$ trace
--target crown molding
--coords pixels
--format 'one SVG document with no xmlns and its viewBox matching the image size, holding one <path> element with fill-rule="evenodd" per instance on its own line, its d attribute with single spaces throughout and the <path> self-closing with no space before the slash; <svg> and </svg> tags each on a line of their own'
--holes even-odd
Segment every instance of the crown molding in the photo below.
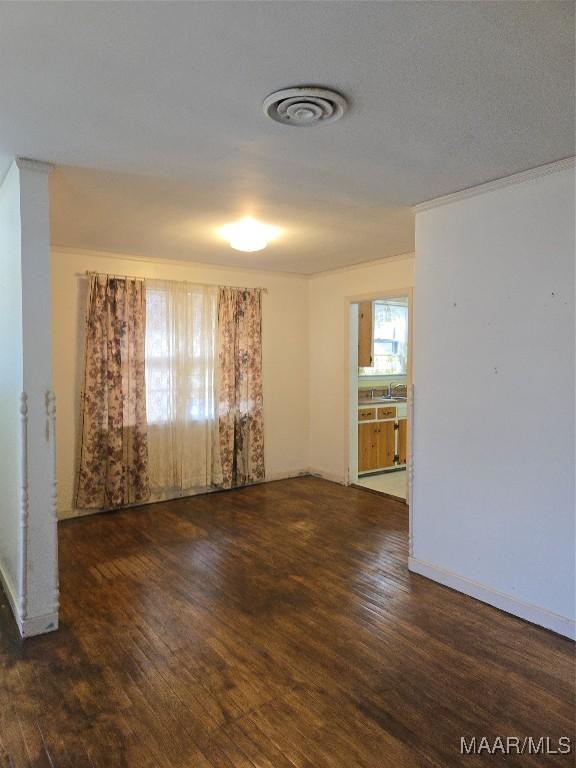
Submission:
<svg viewBox="0 0 576 768">
<path fill-rule="evenodd" d="M 65 256 L 82 256 L 90 258 L 107 258 L 153 265 L 168 265 L 183 268 L 209 269 L 217 271 L 224 271 L 245 272 L 249 274 L 260 273 L 272 277 L 276 277 L 296 279 L 306 279 L 310 276 L 305 273 L 283 271 L 249 267 L 239 265 L 235 266 L 215 263 L 149 256 L 130 253 L 61 245 L 51 242 L 50 249 L 51 254 Z"/>
<path fill-rule="evenodd" d="M 412 260 L 415 258 L 415 251 L 409 251 L 373 259 L 368 261 L 364 261 L 329 269 L 307 274 L 306 277 L 310 280 L 312 280 L 333 275 L 362 269 L 366 269 L 394 262 Z"/>
<path fill-rule="evenodd" d="M 155 265 L 168 265 L 186 268 L 211 269 L 219 271 L 233 271 L 264 274 L 272 278 L 285 278 L 309 281 L 335 274 L 373 267 L 399 261 L 413 260 L 415 256 L 414 251 L 404 252 L 373 260 L 365 261 L 312 273 L 289 272 L 262 268 L 255 268 L 240 266 L 231 266 L 206 262 L 190 261 L 182 259 L 170 259 L 119 252 L 60 245 L 52 243 L 50 249 L 52 256 L 82 256 L 90 258 L 109 258 Z"/>
<path fill-rule="evenodd" d="M 53 170 L 54 166 L 53 164 L 46 162 L 29 158 L 18 157 L 14 159 L 17 166 L 20 170 L 28 170 L 36 172 L 48 174 Z"/>
<path fill-rule="evenodd" d="M 440 197 L 419 203 L 412 208 L 414 213 L 418 213 L 455 202 L 471 197 L 489 192 L 509 186 L 537 179 L 547 175 L 575 167 L 576 157 L 571 157 L 540 166 L 512 175 L 494 180 Z"/>
</svg>

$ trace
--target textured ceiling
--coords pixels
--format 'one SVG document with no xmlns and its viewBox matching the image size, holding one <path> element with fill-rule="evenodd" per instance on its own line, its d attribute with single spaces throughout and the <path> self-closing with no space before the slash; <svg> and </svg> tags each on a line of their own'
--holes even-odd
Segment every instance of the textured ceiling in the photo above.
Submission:
<svg viewBox="0 0 576 768">
<path fill-rule="evenodd" d="M 413 222 L 409 205 L 574 154 L 574 4 L 570 2 L 236 2 L 80 3 L 0 3 L 0 171 L 17 155 L 50 161 L 59 165 L 51 180 L 53 243 L 60 245 L 309 273 L 409 251 L 413 248 Z M 273 90 L 301 83 L 331 86 L 348 95 L 352 109 L 339 123 L 310 129 L 287 128 L 264 117 L 260 102 Z M 284 230 L 278 242 L 257 254 L 239 254 L 214 238 L 214 228 L 248 212 Z"/>
</svg>

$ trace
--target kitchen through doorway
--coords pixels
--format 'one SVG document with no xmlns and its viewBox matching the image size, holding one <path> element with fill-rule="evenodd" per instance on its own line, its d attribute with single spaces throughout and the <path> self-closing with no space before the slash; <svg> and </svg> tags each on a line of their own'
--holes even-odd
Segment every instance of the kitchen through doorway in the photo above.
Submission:
<svg viewBox="0 0 576 768">
<path fill-rule="evenodd" d="M 350 441 L 349 482 L 355 486 L 408 502 L 409 396 L 411 377 L 411 292 L 407 290 L 351 303 L 350 308 Z"/>
</svg>

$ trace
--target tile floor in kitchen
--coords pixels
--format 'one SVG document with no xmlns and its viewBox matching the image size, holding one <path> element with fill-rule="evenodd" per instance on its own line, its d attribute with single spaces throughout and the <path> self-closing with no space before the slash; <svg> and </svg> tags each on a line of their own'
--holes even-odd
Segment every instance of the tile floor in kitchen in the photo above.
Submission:
<svg viewBox="0 0 576 768">
<path fill-rule="evenodd" d="M 406 499 L 407 491 L 407 486 L 406 469 L 359 477 L 355 485 L 357 485 L 404 499 Z"/>
</svg>

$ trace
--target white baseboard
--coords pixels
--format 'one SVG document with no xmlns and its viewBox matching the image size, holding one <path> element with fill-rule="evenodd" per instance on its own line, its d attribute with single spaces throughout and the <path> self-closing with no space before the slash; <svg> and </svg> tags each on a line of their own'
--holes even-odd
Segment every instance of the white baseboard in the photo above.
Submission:
<svg viewBox="0 0 576 768">
<path fill-rule="evenodd" d="M 11 580 L 0 565 L 0 583 L 6 596 L 15 619 L 19 627 L 21 623 L 20 616 L 19 600 L 16 593 L 16 590 Z"/>
<path fill-rule="evenodd" d="M 270 473 L 266 475 L 265 479 L 257 481 L 246 486 L 240 486 L 240 488 L 252 485 L 256 485 L 304 476 L 312 473 L 307 469 Z M 176 496 L 172 498 L 153 499 L 143 502 L 139 502 L 122 508 L 129 509 L 131 506 L 136 507 L 178 499 L 187 498 L 191 498 L 195 496 L 221 492 L 222 488 L 205 488 L 193 493 L 189 493 L 184 496 Z M 58 511 L 58 521 L 104 513 L 111 510 L 95 509 L 68 509 Z"/>
<path fill-rule="evenodd" d="M 47 633 L 58 629 L 58 612 L 54 612 L 40 616 L 29 617 L 18 623 L 21 636 L 25 638 Z"/>
<path fill-rule="evenodd" d="M 560 615 L 538 606 L 524 602 L 513 596 L 498 591 L 474 581 L 410 556 L 408 563 L 409 570 L 481 601 L 508 613 L 532 623 L 553 631 L 571 639 L 576 639 L 576 622 L 568 617 Z"/>
<path fill-rule="evenodd" d="M 305 476 L 311 473 L 309 471 L 307 468 L 305 469 L 296 470 L 284 472 L 268 473 L 265 479 L 258 483 L 274 482 L 279 480 L 290 479 Z"/>
<path fill-rule="evenodd" d="M 328 481 L 337 483 L 341 485 L 347 485 L 349 484 L 345 478 L 345 477 L 311 467 L 306 473 Z"/>
<path fill-rule="evenodd" d="M 58 513 L 58 520 L 64 520 L 72 518 L 88 516 L 101 512 L 103 510 L 91 509 L 69 509 L 65 510 L 60 510 Z"/>
<path fill-rule="evenodd" d="M 10 580 L 0 567 L 0 581 L 9 603 L 17 626 L 20 634 L 24 638 L 33 636 L 56 630 L 58 627 L 58 613 L 57 611 L 41 616 L 22 618 L 21 612 L 15 590 Z"/>
</svg>

